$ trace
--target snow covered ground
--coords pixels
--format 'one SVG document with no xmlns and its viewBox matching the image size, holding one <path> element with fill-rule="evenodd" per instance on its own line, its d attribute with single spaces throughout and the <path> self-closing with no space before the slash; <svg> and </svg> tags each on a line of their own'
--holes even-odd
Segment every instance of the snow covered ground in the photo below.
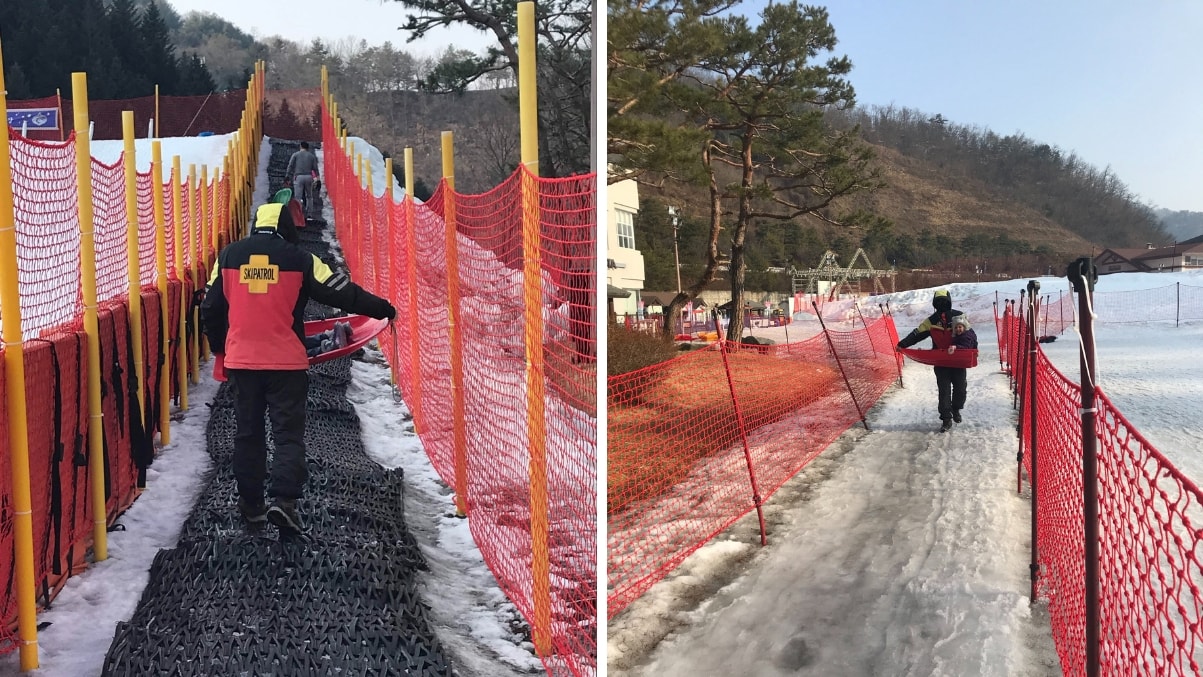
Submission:
<svg viewBox="0 0 1203 677">
<path fill-rule="evenodd" d="M 386 368 L 378 351 L 369 350 L 367 360 L 353 364 L 354 381 L 347 392 L 360 417 L 366 451 L 385 468 L 403 468 L 406 485 L 406 519 L 431 568 L 423 574 L 432 623 L 462 677 L 506 677 L 544 673 L 528 642 L 521 640 L 521 616 L 500 590 L 471 538 L 467 521 L 453 518 L 452 494 L 436 475 L 411 427 L 405 404 L 394 402 Z M 38 614 L 40 667 L 36 674 L 52 677 L 87 677 L 100 674 L 103 659 L 114 637 L 117 622 L 131 618 L 147 581 L 152 560 L 159 549 L 175 547 L 183 524 L 203 486 L 212 463 L 206 451 L 205 429 L 209 404 L 218 389 L 208 365 L 202 369 L 201 382 L 190 390 L 190 409 L 172 427 L 171 444 L 163 448 L 148 472 L 147 489 L 119 520 L 126 530 L 109 533 L 109 558 L 68 581 L 50 609 Z M 226 136 L 162 139 L 164 162 L 180 154 L 184 168 L 191 163 L 219 166 L 226 149 Z M 266 164 L 271 152 L 265 139 L 253 202 L 258 205 L 267 199 Z M 120 156 L 121 141 L 92 143 L 93 155 L 109 164 Z M 20 674 L 17 653 L 0 658 L 0 675 Z M 150 148 L 137 147 L 139 172 L 149 167 Z M 372 170 L 383 179 L 384 167 L 379 151 L 371 155 Z"/>
<path fill-rule="evenodd" d="M 1029 676 L 1061 674 L 1044 607 L 1029 601 L 1029 502 L 1016 491 L 1015 415 L 1007 376 L 1000 371 L 992 316 L 995 291 L 1016 299 L 1027 279 L 947 286 L 957 306 L 973 319 L 982 350 L 979 367 L 970 371 L 965 421 L 948 434 L 938 434 L 933 370 L 908 360 L 903 372 L 905 387 L 888 393 L 869 414 L 870 432 L 853 428 L 767 502 L 769 546 L 758 547 L 754 519 L 746 518 L 699 551 L 608 625 L 608 672 L 615 677 L 737 674 L 770 677 L 781 675 L 966 675 Z M 1198 351 L 1203 323 L 1174 328 L 1172 322 L 1141 325 L 1097 325 L 1100 382 L 1119 409 L 1192 479 L 1203 480 L 1203 462 L 1191 435 L 1193 414 L 1203 403 L 1203 369 L 1188 351 Z M 1098 292 L 1150 289 L 1179 282 L 1203 287 L 1203 274 L 1116 274 L 1099 279 Z M 931 289 L 886 296 L 903 335 L 930 312 Z M 1077 336 L 1072 329 L 1044 348 L 1068 377 L 1077 378 Z M 801 318 L 789 327 L 791 341 L 817 331 L 818 321 Z M 1042 294 L 1069 289 L 1065 278 L 1040 278 Z M 786 328 L 757 329 L 754 334 L 784 342 Z"/>
</svg>

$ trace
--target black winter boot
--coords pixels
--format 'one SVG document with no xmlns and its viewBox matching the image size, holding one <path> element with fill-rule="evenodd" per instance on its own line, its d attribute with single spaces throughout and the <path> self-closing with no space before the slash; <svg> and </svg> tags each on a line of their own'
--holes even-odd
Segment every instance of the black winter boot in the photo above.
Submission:
<svg viewBox="0 0 1203 677">
<path fill-rule="evenodd" d="M 953 410 L 953 421 L 956 423 L 961 423 L 962 421 L 960 410 Z"/>
<path fill-rule="evenodd" d="M 266 512 L 266 519 L 283 531 L 298 534 L 303 533 L 303 526 L 295 510 L 295 500 L 287 499 L 276 499 Z"/>
<path fill-rule="evenodd" d="M 943 420 L 943 421 L 939 432 L 943 433 L 951 430 L 953 426 L 952 420 L 947 420 Z M 270 518 L 270 510 L 269 512 L 269 520 Z"/>
<path fill-rule="evenodd" d="M 266 508 L 262 500 L 257 501 L 244 499 L 240 497 L 238 501 L 238 509 L 243 518 L 250 524 L 263 524 L 266 520 Z"/>
</svg>

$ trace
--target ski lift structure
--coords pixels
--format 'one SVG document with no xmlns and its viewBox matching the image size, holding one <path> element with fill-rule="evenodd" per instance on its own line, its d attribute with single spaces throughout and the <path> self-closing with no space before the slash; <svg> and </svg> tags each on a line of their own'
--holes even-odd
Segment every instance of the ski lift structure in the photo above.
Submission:
<svg viewBox="0 0 1203 677">
<path fill-rule="evenodd" d="M 860 281 L 866 279 L 872 280 L 875 294 L 886 293 L 882 279 L 889 278 L 890 293 L 894 293 L 896 272 L 893 268 L 886 270 L 878 270 L 873 266 L 862 248 L 857 248 L 847 267 L 839 266 L 837 253 L 827 250 L 816 267 L 803 270 L 790 267 L 793 293 L 828 294 L 828 300 L 834 300 L 839 294 L 848 293 L 854 294 L 859 292 Z M 863 262 L 862 267 L 856 267 L 858 261 Z"/>
</svg>

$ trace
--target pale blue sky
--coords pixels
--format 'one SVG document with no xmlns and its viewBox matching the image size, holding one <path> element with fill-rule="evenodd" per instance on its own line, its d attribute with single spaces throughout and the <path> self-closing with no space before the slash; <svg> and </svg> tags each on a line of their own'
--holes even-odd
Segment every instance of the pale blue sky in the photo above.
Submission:
<svg viewBox="0 0 1203 677">
<path fill-rule="evenodd" d="M 1012 0 L 991 2 L 972 0 L 834 0 L 812 3 L 827 7 L 839 41 L 836 53 L 847 55 L 855 65 L 850 77 L 860 104 L 893 104 L 943 116 L 958 124 L 985 127 L 1001 134 L 1019 133 L 1072 152 L 1101 170 L 1109 165 L 1121 180 L 1147 203 L 1175 210 L 1203 211 L 1203 3 L 1195 0 Z M 741 13 L 756 15 L 765 1 L 744 2 Z"/>
<path fill-rule="evenodd" d="M 957 124 L 986 127 L 1000 134 L 1019 133 L 1074 153 L 1100 170 L 1109 166 L 1142 200 L 1160 207 L 1203 211 L 1203 2 L 1193 0 L 833 0 L 826 5 L 840 42 L 836 52 L 848 55 L 855 65 L 850 77 L 860 104 L 894 104 L 944 116 Z M 245 0 L 170 0 L 177 11 L 203 10 L 219 14 L 244 30 L 263 36 L 280 34 L 296 40 L 362 38 L 375 45 L 388 40 L 402 48 L 406 35 L 395 28 L 404 22 L 405 8 L 398 2 L 375 0 L 293 0 L 282 4 Z M 406 48 L 416 54 L 438 54 L 449 44 L 477 51 L 492 43 L 491 36 L 464 28 L 443 32 Z M 747 0 L 739 9 L 754 16 L 767 0 Z"/>
<path fill-rule="evenodd" d="M 167 0 L 181 16 L 191 11 L 208 12 L 222 17 L 242 30 L 259 38 L 277 35 L 305 44 L 317 37 L 332 42 L 346 38 L 363 39 L 371 45 L 380 45 L 389 40 L 395 46 L 417 56 L 437 56 L 450 45 L 478 53 L 495 42 L 491 35 L 463 27 L 437 31 L 417 42 L 406 44 L 407 34 L 396 28 L 405 23 L 406 8 L 402 3 L 389 0 L 289 0 L 281 2 L 265 2 L 261 0 Z"/>
</svg>

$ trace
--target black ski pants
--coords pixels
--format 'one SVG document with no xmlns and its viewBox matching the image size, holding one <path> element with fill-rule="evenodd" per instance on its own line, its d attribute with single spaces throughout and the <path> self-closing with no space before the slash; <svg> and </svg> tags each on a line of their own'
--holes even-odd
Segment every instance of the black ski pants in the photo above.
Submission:
<svg viewBox="0 0 1203 677">
<path fill-rule="evenodd" d="M 301 498 L 307 475 L 304 440 L 308 381 L 308 373 L 304 370 L 259 370 L 229 369 L 227 375 L 232 387 L 237 428 L 234 441 L 233 466 L 239 496 L 250 501 L 262 501 L 268 473 L 265 414 L 270 418 L 274 443 L 274 456 L 271 466 L 269 496 L 281 499 L 296 499 Z"/>
<path fill-rule="evenodd" d="M 954 411 L 959 411 L 964 407 L 966 396 L 967 368 L 962 368 L 935 366 L 934 370 L 939 393 L 938 408 L 940 418 L 943 422 L 952 420 Z"/>
</svg>

